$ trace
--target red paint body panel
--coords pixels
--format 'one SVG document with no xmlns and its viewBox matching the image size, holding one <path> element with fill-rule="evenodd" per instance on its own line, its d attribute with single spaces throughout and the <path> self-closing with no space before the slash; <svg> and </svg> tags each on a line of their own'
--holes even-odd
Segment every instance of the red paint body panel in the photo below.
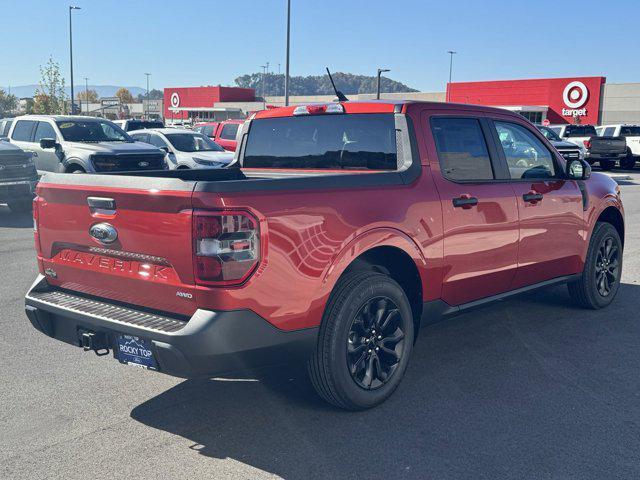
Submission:
<svg viewBox="0 0 640 480">
<path fill-rule="evenodd" d="M 596 174 L 586 183 L 590 203 L 584 212 L 580 193 L 574 181 L 457 184 L 442 177 L 429 124 L 430 115 L 474 112 L 478 115 L 502 115 L 519 122 L 516 115 L 479 107 L 413 103 L 403 106 L 414 127 L 421 170 L 413 182 L 349 188 L 271 189 L 206 192 L 195 189 L 157 191 L 152 189 L 59 185 L 43 181 L 38 188 L 39 236 L 42 252 L 39 261 L 42 270 L 53 267 L 58 278 L 47 278 L 52 284 L 107 298 L 190 316 L 196 309 L 225 310 L 249 309 L 282 330 L 296 330 L 320 324 L 328 297 L 342 273 L 361 254 L 380 245 L 399 248 L 412 258 L 419 272 L 423 301 L 442 299 L 454 306 L 551 278 L 581 271 L 589 238 L 598 215 L 608 206 L 623 210 L 612 179 Z M 209 288 L 195 285 L 192 254 L 192 213 L 193 209 L 248 211 L 258 220 L 260 231 L 260 261 L 254 273 L 241 285 Z M 94 249 L 102 246 L 87 234 L 92 224 L 107 221 L 117 228 L 120 239 L 105 252 Z M 87 196 L 110 197 L 117 201 L 117 213 L 111 216 L 92 213 L 87 204 Z M 394 112 L 395 103 L 344 104 L 349 112 Z M 467 210 L 452 207 L 452 198 L 466 193 L 480 198 L 478 206 Z M 522 193 L 533 189 L 545 194 L 543 202 L 532 207 L 523 203 Z M 291 107 L 259 112 L 260 118 L 290 114 Z"/>
<path fill-rule="evenodd" d="M 579 108 L 586 108 L 586 115 L 581 118 L 581 124 L 598 124 L 600 117 L 600 105 L 601 91 L 606 79 L 605 77 L 577 77 L 571 78 L 535 79 L 473 82 L 456 82 L 447 85 L 447 98 L 452 102 L 493 106 L 549 106 L 547 117 L 552 124 L 561 123 L 574 123 L 573 117 L 562 114 L 564 109 L 572 108 L 564 103 L 563 94 L 565 87 L 570 83 L 576 81 L 582 82 L 586 86 L 588 93 L 587 102 Z"/>
</svg>

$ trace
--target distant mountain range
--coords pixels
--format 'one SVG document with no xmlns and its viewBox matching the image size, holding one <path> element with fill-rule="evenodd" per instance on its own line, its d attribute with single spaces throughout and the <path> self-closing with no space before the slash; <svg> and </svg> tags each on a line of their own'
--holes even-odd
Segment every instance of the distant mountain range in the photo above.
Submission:
<svg viewBox="0 0 640 480">
<path fill-rule="evenodd" d="M 32 85 L 28 85 L 5 87 L 1 87 L 5 92 L 9 92 L 19 98 L 28 97 L 33 97 L 38 86 L 36 83 Z M 99 97 L 111 97 L 115 95 L 115 92 L 122 86 L 104 85 L 93 85 L 89 84 L 88 88 L 96 91 Z M 127 88 L 135 98 L 140 94 L 146 93 L 146 89 L 140 87 L 128 86 L 124 88 Z M 76 93 L 85 89 L 85 85 L 76 84 L 74 87 Z M 65 88 L 67 95 L 70 95 L 70 86 Z"/>
</svg>

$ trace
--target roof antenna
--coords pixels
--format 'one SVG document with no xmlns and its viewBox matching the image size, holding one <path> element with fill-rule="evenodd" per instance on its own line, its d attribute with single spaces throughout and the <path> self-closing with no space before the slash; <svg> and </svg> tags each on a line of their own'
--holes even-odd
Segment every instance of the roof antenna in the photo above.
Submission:
<svg viewBox="0 0 640 480">
<path fill-rule="evenodd" d="M 330 80 L 338 101 L 346 102 L 350 100 L 341 92 L 342 91 L 337 90 L 331 74 L 328 68 L 326 66 L 326 70 Z"/>
</svg>

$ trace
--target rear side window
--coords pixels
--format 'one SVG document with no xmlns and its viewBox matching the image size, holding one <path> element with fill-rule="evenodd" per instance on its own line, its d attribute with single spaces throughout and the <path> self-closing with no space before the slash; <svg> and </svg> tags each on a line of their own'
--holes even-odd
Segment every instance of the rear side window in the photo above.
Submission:
<svg viewBox="0 0 640 480">
<path fill-rule="evenodd" d="M 12 120 L 6 120 L 2 122 L 0 122 L 0 136 L 7 136 L 13 122 Z"/>
<path fill-rule="evenodd" d="M 236 138 L 237 133 L 239 125 L 240 124 L 227 124 L 223 126 L 223 127 L 220 134 L 220 138 L 226 140 L 235 140 Z"/>
<path fill-rule="evenodd" d="M 212 137 L 213 135 L 215 126 L 213 125 L 206 125 L 202 127 L 201 128 L 200 133 L 202 133 L 207 136 Z"/>
<path fill-rule="evenodd" d="M 594 126 L 586 125 L 568 125 L 565 130 L 565 137 L 587 137 L 596 136 L 597 134 Z"/>
<path fill-rule="evenodd" d="M 623 136 L 640 136 L 640 126 L 624 126 L 626 127 L 621 127 L 621 130 L 620 135 Z"/>
<path fill-rule="evenodd" d="M 314 115 L 294 117 L 272 118 L 254 120 L 251 125 L 244 154 L 243 166 L 257 168 L 329 169 L 362 170 L 397 170 L 397 158 L 395 120 L 393 114 L 338 114 L 336 115 Z"/>
<path fill-rule="evenodd" d="M 494 176 L 486 142 L 480 123 L 477 119 L 467 118 L 432 118 L 431 127 L 435 142 L 441 169 L 443 176 L 451 180 L 493 180 Z"/>
<path fill-rule="evenodd" d="M 38 122 L 36 129 L 34 138 L 34 142 L 38 142 L 42 139 L 56 139 L 57 137 L 54 128 L 47 122 Z"/>
<path fill-rule="evenodd" d="M 12 140 L 21 141 L 31 141 L 33 130 L 37 122 L 32 120 L 21 120 L 17 121 L 12 135 Z"/>
</svg>

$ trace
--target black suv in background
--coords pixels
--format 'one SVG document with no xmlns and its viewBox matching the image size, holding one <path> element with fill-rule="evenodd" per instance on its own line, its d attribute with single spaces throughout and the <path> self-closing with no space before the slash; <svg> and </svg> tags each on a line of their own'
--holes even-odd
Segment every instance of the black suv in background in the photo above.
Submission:
<svg viewBox="0 0 640 480">
<path fill-rule="evenodd" d="M 24 151 L 18 147 L 0 139 L 0 203 L 7 203 L 10 209 L 15 212 L 25 212 L 31 209 L 35 188 L 38 179 L 36 169 L 32 159 L 32 154 Z"/>
</svg>

